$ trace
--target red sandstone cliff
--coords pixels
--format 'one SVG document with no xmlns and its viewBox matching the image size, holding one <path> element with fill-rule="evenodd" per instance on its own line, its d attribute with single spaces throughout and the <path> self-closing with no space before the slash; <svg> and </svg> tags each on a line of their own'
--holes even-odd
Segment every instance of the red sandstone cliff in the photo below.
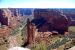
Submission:
<svg viewBox="0 0 75 50">
<path fill-rule="evenodd" d="M 38 29 L 42 31 L 44 31 L 44 30 L 46 31 L 44 32 L 49 31 L 55 30 L 60 32 L 61 33 L 65 31 L 68 31 L 68 19 L 67 18 L 61 11 L 57 10 L 53 9 L 55 10 L 51 9 L 50 10 L 48 9 L 34 9 L 34 19 L 32 20 L 37 19 L 40 19 L 41 17 L 45 19 L 47 21 L 43 23 L 45 24 L 42 24 L 42 26 L 38 26 L 40 27 Z M 36 24 L 39 25 L 41 25 L 40 24 Z M 40 22 L 42 21 L 41 19 Z M 35 20 L 35 21 L 36 21 L 37 20 Z"/>
</svg>

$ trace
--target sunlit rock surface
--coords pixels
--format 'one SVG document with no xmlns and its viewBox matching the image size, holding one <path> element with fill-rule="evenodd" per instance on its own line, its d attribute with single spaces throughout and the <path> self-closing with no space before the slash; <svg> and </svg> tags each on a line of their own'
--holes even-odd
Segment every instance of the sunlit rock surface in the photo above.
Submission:
<svg viewBox="0 0 75 50">
<path fill-rule="evenodd" d="M 11 48 L 7 49 L 9 50 L 29 50 L 31 49 L 20 47 L 13 47 Z"/>
<path fill-rule="evenodd" d="M 69 49 L 67 50 L 75 50 L 75 46 Z"/>
</svg>

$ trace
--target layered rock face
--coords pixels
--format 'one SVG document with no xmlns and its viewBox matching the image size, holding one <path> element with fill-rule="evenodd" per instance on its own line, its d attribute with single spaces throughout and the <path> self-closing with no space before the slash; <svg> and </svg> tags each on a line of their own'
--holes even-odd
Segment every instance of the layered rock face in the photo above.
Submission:
<svg viewBox="0 0 75 50">
<path fill-rule="evenodd" d="M 0 21 L 1 25 L 0 30 L 0 36 L 1 34 L 0 38 L 3 37 L 7 37 L 11 34 L 11 30 L 17 28 L 17 27 L 19 24 L 19 22 L 18 22 L 16 17 L 18 16 L 14 17 L 16 16 L 12 13 L 15 13 L 10 10 L 11 9 L 6 8 L 2 8 L 4 9 L 0 9 Z"/>
<path fill-rule="evenodd" d="M 0 21 L 2 25 L 8 25 L 8 18 L 6 17 L 4 17 L 4 12 L 1 8 L 0 11 Z"/>
<path fill-rule="evenodd" d="M 5 8 L 1 9 L 0 10 L 0 21 L 2 25 L 7 25 L 9 27 L 14 28 L 18 26 L 19 25 L 18 21 L 19 17 L 18 18 L 19 15 L 17 11 L 16 13 L 17 10 L 16 9 L 12 9 L 11 7 L 11 9 Z"/>
<path fill-rule="evenodd" d="M 63 13 L 58 10 L 54 9 L 34 9 L 34 19 L 31 21 L 37 26 L 38 30 L 42 32 L 43 30 L 43 32 L 50 31 L 57 31 L 61 34 L 62 34 L 66 31 L 68 31 L 68 20 L 66 16 L 64 15 L 63 14 Z"/>
</svg>

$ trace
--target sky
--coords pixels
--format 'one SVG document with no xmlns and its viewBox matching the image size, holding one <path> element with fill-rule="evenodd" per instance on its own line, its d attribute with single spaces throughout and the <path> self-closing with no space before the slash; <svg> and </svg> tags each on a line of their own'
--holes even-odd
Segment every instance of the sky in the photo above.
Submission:
<svg viewBox="0 0 75 50">
<path fill-rule="evenodd" d="M 75 0 L 0 0 L 0 8 L 75 8 Z"/>
</svg>

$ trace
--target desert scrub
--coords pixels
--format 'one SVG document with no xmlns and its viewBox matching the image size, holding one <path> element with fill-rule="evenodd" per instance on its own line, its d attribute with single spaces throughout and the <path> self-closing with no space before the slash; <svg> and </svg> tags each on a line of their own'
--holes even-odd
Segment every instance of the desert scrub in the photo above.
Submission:
<svg viewBox="0 0 75 50">
<path fill-rule="evenodd" d="M 42 41 L 39 45 L 39 50 L 47 50 L 46 44 L 43 42 Z"/>
<path fill-rule="evenodd" d="M 33 47 L 32 50 L 47 50 L 47 46 L 46 46 L 45 42 L 40 42 L 39 44 L 35 43 L 34 45 L 33 43 Z"/>
<path fill-rule="evenodd" d="M 63 40 L 57 40 L 53 45 L 52 43 L 49 47 L 48 45 L 48 50 L 53 49 L 59 48 L 59 46 L 66 44 L 66 42 L 70 41 L 69 40 L 65 38 L 61 39 Z"/>
</svg>

